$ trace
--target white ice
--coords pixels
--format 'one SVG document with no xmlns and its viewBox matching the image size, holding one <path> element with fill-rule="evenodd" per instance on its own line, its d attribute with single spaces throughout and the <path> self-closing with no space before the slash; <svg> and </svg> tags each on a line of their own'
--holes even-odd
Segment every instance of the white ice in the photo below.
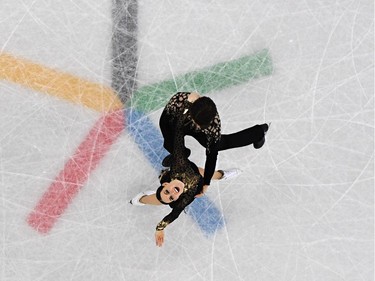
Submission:
<svg viewBox="0 0 375 281">
<path fill-rule="evenodd" d="M 33 90 L 5 80 L 0 80 L 0 219 L 1 224 L 0 279 L 5 281 L 26 280 L 199 280 L 364 281 L 374 281 L 374 0 L 281 1 L 275 0 L 156 1 L 138 0 L 138 49 L 137 82 L 140 87 L 221 62 L 228 61 L 268 48 L 272 57 L 274 70 L 272 75 L 210 94 L 217 104 L 224 133 L 230 133 L 262 122 L 272 122 L 265 146 L 258 151 L 248 147 L 220 153 L 218 164 L 220 168 L 240 167 L 245 172 L 233 181 L 213 183 L 207 195 L 225 215 L 226 226 L 212 237 L 206 237 L 189 216 L 183 215 L 166 229 L 166 240 L 163 248 L 156 248 L 154 240 L 155 225 L 169 209 L 150 207 L 134 207 L 127 203 L 131 197 L 155 184 L 157 175 L 126 130 L 111 148 L 67 210 L 48 234 L 42 236 L 26 223 L 27 216 L 99 117 L 99 112 Z M 2 0 L 0 6 L 0 50 L 104 85 L 111 85 L 111 39 L 112 33 L 111 0 L 80 1 L 24 0 Z M 204 149 L 191 139 L 186 140 L 193 151 L 192 159 L 200 165 L 204 163 Z M 161 110 L 148 114 L 156 127 Z"/>
</svg>

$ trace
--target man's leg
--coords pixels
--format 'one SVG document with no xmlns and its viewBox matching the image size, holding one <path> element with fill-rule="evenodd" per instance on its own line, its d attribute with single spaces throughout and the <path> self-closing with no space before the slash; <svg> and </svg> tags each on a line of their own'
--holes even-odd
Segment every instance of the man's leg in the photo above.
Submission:
<svg viewBox="0 0 375 281">
<path fill-rule="evenodd" d="M 172 158 L 171 153 L 173 152 L 174 142 L 174 135 L 175 129 L 171 124 L 169 121 L 169 117 L 163 112 L 161 116 L 159 121 L 159 125 L 164 141 L 163 145 L 164 147 L 170 154 L 165 157 L 162 161 L 162 165 L 165 167 L 170 167 Z M 185 147 L 185 153 L 186 157 L 189 157 L 191 152 L 190 149 L 189 149 Z"/>
<path fill-rule="evenodd" d="M 218 149 L 219 151 L 224 150 L 246 146 L 253 144 L 255 148 L 259 148 L 263 145 L 265 140 L 264 137 L 268 129 L 268 124 L 263 124 L 261 125 L 256 125 L 252 127 L 243 130 L 235 133 L 222 135 L 221 138 Z"/>
<path fill-rule="evenodd" d="M 166 150 L 170 153 L 172 153 L 174 144 L 174 140 L 173 127 L 172 129 L 167 115 L 163 112 L 160 118 L 159 122 L 159 126 L 164 140 L 163 145 Z"/>
</svg>

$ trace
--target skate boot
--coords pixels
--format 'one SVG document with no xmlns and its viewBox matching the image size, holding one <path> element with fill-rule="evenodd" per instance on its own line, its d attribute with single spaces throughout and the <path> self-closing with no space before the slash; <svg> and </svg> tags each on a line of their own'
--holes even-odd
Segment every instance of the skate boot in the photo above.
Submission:
<svg viewBox="0 0 375 281">
<path fill-rule="evenodd" d="M 139 193 L 133 198 L 128 202 L 131 204 L 137 206 L 143 206 L 147 204 L 145 204 L 140 202 L 140 199 L 145 196 L 155 194 L 155 191 L 146 191 Z"/>
<path fill-rule="evenodd" d="M 221 174 L 222 172 L 222 177 L 218 180 L 228 180 L 236 177 L 242 173 L 242 170 L 241 170 L 237 168 L 230 168 L 232 169 L 220 170 L 219 171 Z"/>
<path fill-rule="evenodd" d="M 267 124 L 267 123 L 260 125 L 264 132 L 264 134 L 263 138 L 259 141 L 253 144 L 254 148 L 257 149 L 261 148 L 264 145 L 265 141 L 265 136 L 268 130 L 270 125 L 271 125 L 271 123 Z"/>
</svg>

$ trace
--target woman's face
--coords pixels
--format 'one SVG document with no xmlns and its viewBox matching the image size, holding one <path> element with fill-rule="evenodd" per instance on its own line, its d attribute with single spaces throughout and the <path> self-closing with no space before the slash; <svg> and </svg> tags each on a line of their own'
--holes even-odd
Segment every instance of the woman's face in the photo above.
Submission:
<svg viewBox="0 0 375 281">
<path fill-rule="evenodd" d="M 184 183 L 179 180 L 175 179 L 168 183 L 167 182 L 162 184 L 163 185 L 163 189 L 162 189 L 160 194 L 162 201 L 166 203 L 170 203 L 177 200 L 179 197 L 183 192 L 184 187 Z"/>
</svg>

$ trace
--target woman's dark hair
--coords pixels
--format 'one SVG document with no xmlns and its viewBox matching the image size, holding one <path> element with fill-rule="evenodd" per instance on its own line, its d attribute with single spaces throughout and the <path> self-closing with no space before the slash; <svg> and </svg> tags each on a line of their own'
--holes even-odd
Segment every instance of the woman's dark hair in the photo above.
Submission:
<svg viewBox="0 0 375 281">
<path fill-rule="evenodd" d="M 165 205 L 169 205 L 169 204 L 162 201 L 161 195 L 160 195 L 163 188 L 163 186 L 162 184 L 165 182 L 170 182 L 171 180 L 169 168 L 168 169 L 164 169 L 162 170 L 160 175 L 159 176 L 159 180 L 161 185 L 159 186 L 156 192 L 156 196 L 159 201 L 160 202 Z"/>
<path fill-rule="evenodd" d="M 208 128 L 211 123 L 215 117 L 217 113 L 217 109 L 215 103 L 208 97 L 203 96 L 199 98 L 193 102 L 190 108 L 190 114 L 194 122 L 196 123 L 203 129 Z"/>
<path fill-rule="evenodd" d="M 163 201 L 162 200 L 161 195 L 160 195 L 163 188 L 163 185 L 159 186 L 156 192 L 156 196 L 159 201 L 160 202 L 165 205 L 168 205 L 168 203 L 166 203 Z"/>
</svg>

